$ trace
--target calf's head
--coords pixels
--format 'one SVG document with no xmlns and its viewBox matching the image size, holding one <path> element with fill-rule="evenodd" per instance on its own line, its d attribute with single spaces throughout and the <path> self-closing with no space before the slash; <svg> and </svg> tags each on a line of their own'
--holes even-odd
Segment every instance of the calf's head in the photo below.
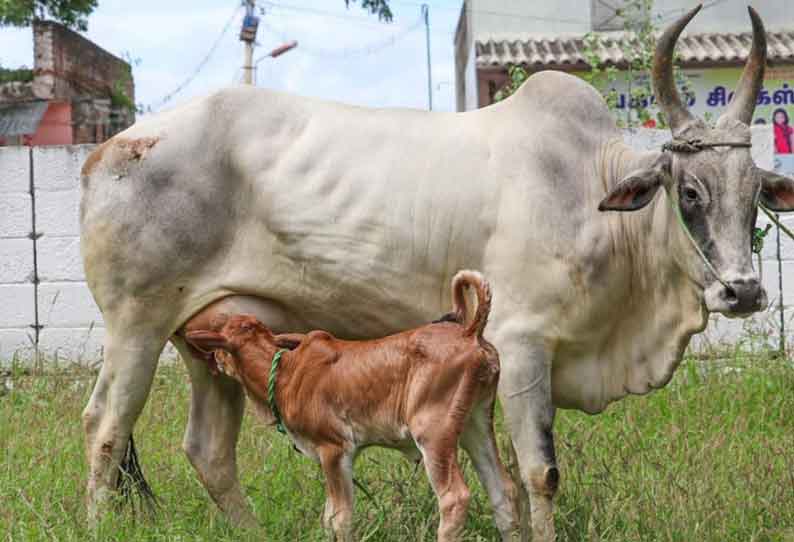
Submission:
<svg viewBox="0 0 794 542">
<path fill-rule="evenodd" d="M 270 363 L 271 357 L 276 349 L 274 337 L 270 330 L 252 315 L 235 315 L 228 318 L 219 330 L 198 330 L 187 332 L 186 337 L 188 342 L 203 350 L 220 350 L 227 353 L 222 358 L 224 372 L 236 378 L 241 379 L 243 370 L 242 363 L 256 363 L 261 359 L 261 363 Z"/>
<path fill-rule="evenodd" d="M 633 172 L 608 193 L 599 206 L 600 210 L 634 211 L 648 204 L 660 188 L 664 188 L 673 207 L 671 228 L 679 228 L 676 207 L 680 210 L 680 217 L 703 256 L 690 246 L 674 257 L 684 258 L 683 265 L 703 289 L 703 298 L 707 311 L 742 317 L 766 307 L 767 296 L 752 265 L 751 242 L 759 204 L 773 211 L 794 211 L 794 181 L 756 166 L 750 154 L 750 128 L 757 97 L 762 85 L 766 60 L 766 37 L 762 21 L 753 8 L 749 8 L 753 29 L 753 46 L 732 100 L 713 128 L 692 115 L 683 104 L 675 86 L 673 74 L 673 54 L 676 41 L 686 25 L 700 11 L 700 5 L 670 26 L 660 38 L 655 52 L 653 80 L 656 99 L 670 126 L 674 141 L 650 167 Z"/>
</svg>

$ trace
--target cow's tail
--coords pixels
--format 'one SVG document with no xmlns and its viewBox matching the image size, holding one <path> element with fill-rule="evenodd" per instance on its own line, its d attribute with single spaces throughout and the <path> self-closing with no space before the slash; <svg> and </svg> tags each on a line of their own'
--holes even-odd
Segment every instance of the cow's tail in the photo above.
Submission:
<svg viewBox="0 0 794 542">
<path fill-rule="evenodd" d="M 137 493 L 141 504 L 141 508 L 146 510 L 150 515 L 155 513 L 157 508 L 157 500 L 152 490 L 144 476 L 140 464 L 132 435 L 130 435 L 126 450 L 119 467 L 119 473 L 116 488 L 122 498 L 122 502 L 128 504 L 132 505 L 133 513 L 135 513 L 135 507 L 134 494 Z"/>
<path fill-rule="evenodd" d="M 476 335 L 481 338 L 490 312 L 492 298 L 490 286 L 481 273 L 469 270 L 462 270 L 455 275 L 452 282 L 452 297 L 456 320 L 466 326 L 464 333 L 465 337 Z M 474 288 L 477 298 L 477 306 L 473 317 L 470 322 L 466 323 L 467 309 L 465 290 L 469 288 Z"/>
</svg>

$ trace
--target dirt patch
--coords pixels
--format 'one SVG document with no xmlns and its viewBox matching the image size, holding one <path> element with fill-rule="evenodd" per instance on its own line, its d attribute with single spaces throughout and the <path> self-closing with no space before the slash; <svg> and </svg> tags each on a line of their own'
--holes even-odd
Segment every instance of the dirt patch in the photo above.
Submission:
<svg viewBox="0 0 794 542">
<path fill-rule="evenodd" d="M 109 150 L 112 150 L 112 165 L 114 166 L 144 159 L 149 150 L 155 146 L 161 139 L 158 137 L 146 137 L 133 139 L 121 137 L 115 137 L 102 144 L 89 155 L 81 171 L 81 175 L 85 177 L 90 176 Z"/>
</svg>

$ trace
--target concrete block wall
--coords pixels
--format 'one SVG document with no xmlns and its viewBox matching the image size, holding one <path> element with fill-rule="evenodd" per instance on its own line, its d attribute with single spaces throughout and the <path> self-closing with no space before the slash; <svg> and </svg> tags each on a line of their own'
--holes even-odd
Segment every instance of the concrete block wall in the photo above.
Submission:
<svg viewBox="0 0 794 542">
<path fill-rule="evenodd" d="M 86 285 L 81 256 L 79 235 L 80 169 L 94 145 L 37 147 L 32 150 L 32 157 L 36 214 L 36 230 L 39 237 L 36 245 L 38 284 L 38 315 L 40 328 L 39 347 L 45 356 L 82 362 L 94 361 L 100 357 L 104 332 L 102 317 Z"/>
<path fill-rule="evenodd" d="M 100 359 L 104 334 L 102 318 L 86 285 L 80 253 L 79 229 L 80 170 L 93 145 L 28 148 L 22 147 L 0 147 L 0 364 L 6 363 L 15 355 L 25 359 L 32 357 L 38 329 L 38 346 L 44 359 L 61 359 L 89 363 Z M 774 229 L 767 238 L 763 253 L 763 281 L 770 296 L 770 309 L 748 320 L 730 320 L 715 316 L 706 331 L 694 341 L 697 348 L 727 342 L 747 341 L 749 337 L 767 336 L 769 344 L 776 344 L 780 325 L 778 307 L 779 295 L 775 235 Z M 794 242 L 784 236 L 781 240 L 784 317 L 787 330 L 794 330 Z M 753 128 L 753 156 L 758 165 L 769 169 L 773 168 L 772 135 L 769 127 Z M 626 142 L 639 149 L 659 148 L 669 138 L 669 132 L 654 130 L 634 130 L 625 134 Z M 171 349 L 165 356 L 174 356 Z M 794 214 L 789 223 L 794 226 Z M 36 238 L 34 242 L 34 217 Z"/>
<path fill-rule="evenodd" d="M 100 358 L 104 330 L 101 316 L 85 283 L 79 244 L 79 171 L 93 146 L 22 147 L 0 147 L 0 363 L 8 362 L 15 357 L 27 361 L 34 358 L 36 343 L 43 359 L 91 362 Z"/>
<path fill-rule="evenodd" d="M 0 149 L 0 359 L 8 359 L 16 353 L 29 352 L 35 341 L 35 307 L 34 274 L 32 227 L 32 204 L 30 180 L 30 149 L 21 147 Z"/>
</svg>

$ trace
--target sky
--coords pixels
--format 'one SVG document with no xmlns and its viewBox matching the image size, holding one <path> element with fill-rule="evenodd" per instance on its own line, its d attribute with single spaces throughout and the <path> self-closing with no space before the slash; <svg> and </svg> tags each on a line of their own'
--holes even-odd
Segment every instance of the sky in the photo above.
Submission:
<svg viewBox="0 0 794 542">
<path fill-rule="evenodd" d="M 264 57 L 257 66 L 257 85 L 301 95 L 317 97 L 365 106 L 428 108 L 426 43 L 425 28 L 421 20 L 421 2 L 390 0 L 394 21 L 384 24 L 353 1 L 347 10 L 344 0 L 257 0 L 257 10 L 261 18 L 254 57 L 258 59 L 285 41 L 298 40 L 298 47 L 277 58 Z M 223 87 L 239 83 L 242 77 L 243 45 L 238 36 L 244 11 L 239 0 L 138 0 L 134 2 L 118 0 L 99 0 L 99 7 L 89 18 L 86 36 L 111 53 L 133 59 L 137 103 L 157 111 Z M 454 32 L 462 0 L 429 0 L 433 110 L 454 111 Z M 0 28 L 0 66 L 11 68 L 34 65 L 31 29 Z"/>
</svg>

